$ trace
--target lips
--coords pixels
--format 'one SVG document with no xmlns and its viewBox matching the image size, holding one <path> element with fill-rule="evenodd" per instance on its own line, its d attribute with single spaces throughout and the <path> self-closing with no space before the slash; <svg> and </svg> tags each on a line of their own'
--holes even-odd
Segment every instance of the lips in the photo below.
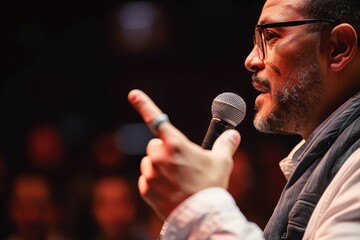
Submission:
<svg viewBox="0 0 360 240">
<path fill-rule="evenodd" d="M 270 85 L 268 81 L 264 80 L 260 80 L 259 78 L 255 77 L 253 77 L 252 80 L 252 84 L 254 88 L 258 91 L 262 93 L 266 93 L 270 92 Z"/>
</svg>

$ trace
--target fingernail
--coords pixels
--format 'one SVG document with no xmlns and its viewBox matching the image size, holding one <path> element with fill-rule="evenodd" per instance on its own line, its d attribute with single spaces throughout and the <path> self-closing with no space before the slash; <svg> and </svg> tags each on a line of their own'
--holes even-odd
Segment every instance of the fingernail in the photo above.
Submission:
<svg viewBox="0 0 360 240">
<path fill-rule="evenodd" d="M 231 130 L 229 130 L 227 135 L 228 139 L 235 145 L 237 144 L 238 136 L 235 131 Z"/>
<path fill-rule="evenodd" d="M 129 94 L 129 101 L 133 103 L 137 103 L 139 100 L 139 94 L 136 90 L 132 90 Z"/>
</svg>

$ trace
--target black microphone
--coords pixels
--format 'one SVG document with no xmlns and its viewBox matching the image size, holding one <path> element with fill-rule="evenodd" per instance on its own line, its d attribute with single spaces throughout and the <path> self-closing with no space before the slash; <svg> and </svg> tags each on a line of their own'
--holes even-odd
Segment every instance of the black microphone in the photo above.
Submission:
<svg viewBox="0 0 360 240">
<path fill-rule="evenodd" d="M 233 129 L 244 119 L 246 112 L 246 105 L 244 101 L 241 97 L 236 94 L 230 92 L 226 92 L 217 96 L 213 101 L 211 106 L 212 118 L 206 134 L 202 144 L 202 148 L 207 149 L 211 149 L 215 141 L 224 131 L 229 129 Z"/>
</svg>

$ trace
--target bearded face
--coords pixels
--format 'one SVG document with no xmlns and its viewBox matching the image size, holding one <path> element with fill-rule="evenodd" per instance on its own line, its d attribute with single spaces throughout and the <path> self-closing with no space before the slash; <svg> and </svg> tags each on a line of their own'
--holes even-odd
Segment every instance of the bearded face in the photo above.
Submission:
<svg viewBox="0 0 360 240">
<path fill-rule="evenodd" d="M 319 99 L 323 91 L 323 84 L 320 72 L 320 66 L 314 59 L 304 62 L 304 65 L 296 67 L 293 72 L 294 74 L 290 76 L 284 85 L 277 84 L 273 84 L 267 79 L 258 78 L 255 74 L 252 80 L 254 87 L 263 92 L 258 98 L 262 95 L 269 95 L 259 100 L 257 99 L 255 106 L 256 114 L 254 121 L 254 126 L 260 131 L 265 133 L 286 134 L 299 134 L 302 128 L 306 125 L 315 104 Z"/>
</svg>

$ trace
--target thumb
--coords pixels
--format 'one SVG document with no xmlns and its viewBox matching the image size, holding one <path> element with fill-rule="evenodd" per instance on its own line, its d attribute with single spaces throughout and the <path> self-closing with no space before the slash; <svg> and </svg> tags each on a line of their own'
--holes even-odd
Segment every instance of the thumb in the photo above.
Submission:
<svg viewBox="0 0 360 240">
<path fill-rule="evenodd" d="M 224 156 L 224 154 L 231 157 L 231 159 L 233 155 L 237 149 L 239 147 L 241 138 L 239 132 L 233 129 L 226 131 L 220 135 L 214 143 L 212 150 L 213 153 Z"/>
</svg>

